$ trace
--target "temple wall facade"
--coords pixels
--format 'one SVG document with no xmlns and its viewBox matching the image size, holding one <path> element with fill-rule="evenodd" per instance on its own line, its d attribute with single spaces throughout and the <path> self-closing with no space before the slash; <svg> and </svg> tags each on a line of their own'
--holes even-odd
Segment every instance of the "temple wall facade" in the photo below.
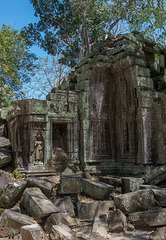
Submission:
<svg viewBox="0 0 166 240">
<path fill-rule="evenodd" d="M 108 39 L 101 44 L 96 50 L 86 57 L 78 64 L 64 80 L 60 89 L 50 93 L 45 101 L 37 100 L 23 100 L 15 102 L 13 110 L 8 115 L 8 122 L 13 149 L 15 156 L 15 163 L 17 167 L 24 168 L 29 171 L 46 170 L 54 170 L 60 173 L 69 163 L 74 165 L 82 170 L 95 171 L 99 171 L 105 173 L 124 173 L 128 174 L 144 172 L 148 166 L 166 165 L 166 96 L 165 92 L 166 84 L 166 53 L 165 49 L 157 48 L 151 40 L 144 38 L 140 33 L 130 33 L 132 34 L 122 35 L 117 38 L 112 40 Z"/>
</svg>

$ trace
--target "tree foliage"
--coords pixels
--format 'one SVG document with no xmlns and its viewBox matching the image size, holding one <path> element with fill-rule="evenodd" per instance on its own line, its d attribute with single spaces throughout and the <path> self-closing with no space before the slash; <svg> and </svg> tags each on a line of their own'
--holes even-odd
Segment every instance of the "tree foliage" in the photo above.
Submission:
<svg viewBox="0 0 166 240">
<path fill-rule="evenodd" d="M 14 95 L 14 93 L 18 96 L 19 91 L 22 87 L 22 83 L 30 80 L 29 74 L 27 73 L 33 69 L 34 65 L 33 63 L 35 59 L 36 59 L 34 55 L 30 53 L 27 47 L 27 45 L 24 39 L 16 29 L 15 31 L 12 27 L 5 25 L 3 25 L 1 30 L 0 31 L 0 107 L 8 105 Z"/>
<path fill-rule="evenodd" d="M 30 82 L 24 86 L 24 91 L 27 98 L 32 98 L 45 99 L 46 95 L 54 88 L 55 88 L 59 87 L 63 79 L 66 75 L 69 72 L 70 68 L 58 62 L 57 57 L 51 56 L 50 56 L 43 58 L 39 58 L 36 64 L 36 68 L 32 71 L 32 78 Z"/>
</svg>

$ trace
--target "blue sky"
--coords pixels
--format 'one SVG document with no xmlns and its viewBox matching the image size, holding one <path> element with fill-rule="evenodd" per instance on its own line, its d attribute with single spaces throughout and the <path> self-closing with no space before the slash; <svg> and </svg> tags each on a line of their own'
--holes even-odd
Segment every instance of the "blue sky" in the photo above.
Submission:
<svg viewBox="0 0 166 240">
<path fill-rule="evenodd" d="M 32 5 L 29 0 L 0 0 L 0 28 L 1 28 L 3 24 L 9 25 L 14 27 L 15 29 L 19 30 L 23 27 L 28 25 L 28 23 L 34 22 L 38 19 L 34 16 L 34 10 Z M 37 56 L 39 56 L 43 57 L 47 55 L 46 53 L 37 47 L 33 47 L 32 46 L 31 51 L 37 54 Z"/>
</svg>

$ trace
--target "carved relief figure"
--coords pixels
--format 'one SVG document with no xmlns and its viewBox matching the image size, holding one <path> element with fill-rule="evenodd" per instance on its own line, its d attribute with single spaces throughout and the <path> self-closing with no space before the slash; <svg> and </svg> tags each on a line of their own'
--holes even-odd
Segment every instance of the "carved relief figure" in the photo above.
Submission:
<svg viewBox="0 0 166 240">
<path fill-rule="evenodd" d="M 43 138 L 41 133 L 40 132 L 37 136 L 35 143 L 35 164 L 42 163 L 44 159 L 44 143 Z"/>
</svg>

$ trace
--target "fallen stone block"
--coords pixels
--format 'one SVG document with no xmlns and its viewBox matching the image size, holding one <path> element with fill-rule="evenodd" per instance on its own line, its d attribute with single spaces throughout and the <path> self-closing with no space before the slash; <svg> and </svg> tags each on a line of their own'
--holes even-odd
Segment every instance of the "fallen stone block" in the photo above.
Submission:
<svg viewBox="0 0 166 240">
<path fill-rule="evenodd" d="M 10 174 L 4 171 L 0 170 L 0 189 L 5 188 L 12 179 L 12 174 Z"/>
<path fill-rule="evenodd" d="M 43 193 L 49 198 L 51 195 L 53 187 L 53 184 L 50 182 L 46 180 L 35 177 L 31 177 L 28 181 L 28 187 L 35 187 L 40 188 Z"/>
<path fill-rule="evenodd" d="M 69 196 L 65 196 L 65 197 L 57 199 L 52 200 L 53 204 L 58 208 L 60 213 L 67 213 L 69 216 L 74 217 L 75 215 L 74 207 L 72 201 L 71 197 Z"/>
<path fill-rule="evenodd" d="M 92 229 L 92 236 L 90 237 L 96 236 L 96 235 L 101 237 L 101 239 L 104 238 L 108 237 L 107 236 L 107 227 L 108 229 L 107 222 L 107 215 L 101 215 L 97 217 L 95 217 Z"/>
<path fill-rule="evenodd" d="M 143 189 L 153 189 L 151 190 L 155 189 L 153 190 L 162 189 L 160 187 L 153 185 L 140 185 L 140 189 L 142 190 Z"/>
<path fill-rule="evenodd" d="M 72 175 L 61 175 L 60 184 L 59 194 L 70 194 L 81 193 L 82 191 L 82 177 L 78 174 L 74 174 Z"/>
<path fill-rule="evenodd" d="M 166 238 L 166 227 L 161 227 L 163 228 L 159 228 L 150 234 L 149 239 L 150 240 L 165 240 Z"/>
<path fill-rule="evenodd" d="M 49 234 L 50 240 L 73 240 L 75 239 L 74 235 L 75 235 L 69 227 L 64 225 L 58 226 L 59 225 L 54 225 L 52 228 L 50 235 Z"/>
<path fill-rule="evenodd" d="M 0 207 L 7 208 L 11 207 L 13 205 L 18 201 L 22 194 L 25 188 L 26 188 L 27 182 L 22 179 L 17 179 L 19 180 L 10 181 L 5 187 L 0 189 Z"/>
<path fill-rule="evenodd" d="M 157 205 L 162 207 L 166 207 L 166 189 L 156 190 L 153 189 L 152 192 L 153 190 L 155 200 Z"/>
<path fill-rule="evenodd" d="M 42 192 L 39 188 L 27 188 L 24 192 L 21 200 L 21 204 L 34 219 L 36 219 L 40 222 L 51 214 L 59 211 L 54 205 Z"/>
<path fill-rule="evenodd" d="M 4 137 L 0 137 L 0 148 L 5 148 L 6 147 L 10 144 L 10 140 Z"/>
<path fill-rule="evenodd" d="M 110 195 L 113 191 L 113 186 L 109 185 L 105 183 L 100 182 L 87 179 L 84 179 L 83 177 L 82 182 L 82 191 L 86 194 L 94 198 L 101 200 L 108 199 Z"/>
<path fill-rule="evenodd" d="M 155 227 L 162 226 L 166 225 L 166 208 L 162 208 L 164 209 L 152 210 L 146 211 L 133 213 L 129 214 L 129 219 L 135 226 L 144 227 Z"/>
<path fill-rule="evenodd" d="M 114 203 L 116 208 L 121 210 L 125 215 L 129 213 L 131 213 L 139 211 L 143 211 L 149 209 L 149 208 L 154 206 L 155 204 L 153 192 L 150 190 L 147 189 L 143 190 L 135 191 L 133 192 L 124 194 L 115 196 L 114 199 Z"/>
<path fill-rule="evenodd" d="M 21 227 L 20 233 L 21 233 L 22 240 L 36 240 L 45 239 L 43 240 L 47 239 L 45 234 L 43 230 L 40 226 L 41 225 L 35 224 L 30 225 Z"/>
<path fill-rule="evenodd" d="M 90 202 L 77 202 L 77 213 L 79 218 L 82 219 L 93 220 L 95 217 L 100 215 L 101 214 L 109 214 L 109 210 L 112 209 L 110 210 L 114 209 L 114 202 L 112 201 L 94 201 Z"/>
<path fill-rule="evenodd" d="M 115 210 L 111 212 L 110 213 L 108 219 L 108 227 L 110 232 L 121 231 L 123 231 L 125 229 L 127 222 L 126 216 L 118 209 Z"/>
<path fill-rule="evenodd" d="M 53 226 L 54 225 L 66 225 L 70 227 L 72 227 L 76 225 L 79 225 L 80 222 L 79 221 L 77 218 L 73 218 L 71 217 L 66 213 L 54 213 L 52 214 L 47 218 L 44 228 L 46 231 L 50 233 Z"/>
<path fill-rule="evenodd" d="M 113 186 L 114 187 L 121 187 L 122 185 L 122 179 L 117 177 L 106 177 L 100 176 L 99 179 L 99 181 L 106 183 Z"/>
<path fill-rule="evenodd" d="M 10 163 L 12 159 L 12 155 L 11 151 L 7 150 L 0 150 L 0 168 L 4 167 L 5 166 Z"/>
<path fill-rule="evenodd" d="M 127 193 L 139 190 L 140 189 L 140 185 L 143 183 L 143 179 L 141 178 L 125 177 L 123 177 L 122 180 L 122 193 Z"/>
<path fill-rule="evenodd" d="M 10 227 L 13 228 L 18 229 L 25 225 L 29 225 L 37 223 L 32 219 L 32 218 L 26 215 L 21 214 L 17 212 L 12 211 L 8 209 L 6 209 L 2 214 L 0 220 L 0 226 Z"/>
</svg>

